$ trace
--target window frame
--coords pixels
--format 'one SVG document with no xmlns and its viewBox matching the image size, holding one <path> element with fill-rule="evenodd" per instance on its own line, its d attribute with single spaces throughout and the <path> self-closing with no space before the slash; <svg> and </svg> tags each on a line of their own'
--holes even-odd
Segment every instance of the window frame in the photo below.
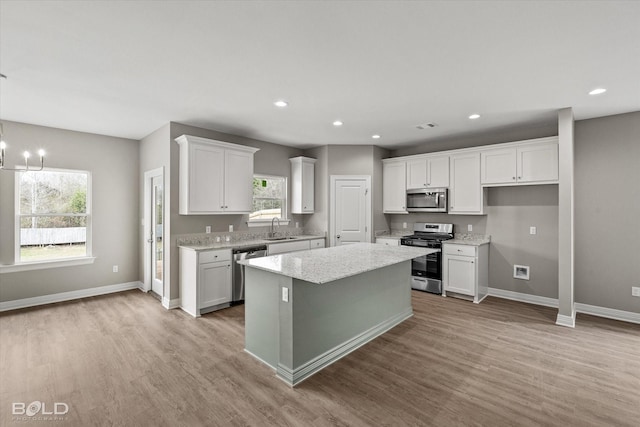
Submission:
<svg viewBox="0 0 640 427">
<path fill-rule="evenodd" d="M 276 175 L 263 174 L 255 173 L 252 177 L 252 183 L 254 179 L 284 179 L 284 189 L 283 210 L 283 217 L 279 218 L 279 224 L 284 225 L 288 225 L 291 220 L 288 214 L 289 201 L 288 186 L 288 177 L 284 176 Z M 253 220 L 249 219 L 246 224 L 250 227 L 266 226 L 271 225 L 273 219 L 261 219 Z M 253 205 L 253 191 L 252 189 L 252 207 Z M 250 212 L 249 215 L 250 216 L 252 212 Z"/>
<path fill-rule="evenodd" d="M 90 171 L 77 169 L 49 168 L 44 168 L 43 171 L 52 172 L 72 173 L 85 174 L 87 177 L 86 200 L 86 214 L 20 214 L 20 200 L 21 174 L 27 171 L 20 171 L 15 176 L 14 207 L 15 216 L 14 217 L 14 264 L 11 266 L 3 266 L 2 272 L 9 272 L 79 265 L 92 263 L 96 259 L 92 255 L 92 175 Z M 85 242 L 86 254 L 83 256 L 46 259 L 30 261 L 21 261 L 20 257 L 21 247 L 21 219 L 24 217 L 34 217 L 40 217 L 56 216 L 71 217 L 84 217 L 86 222 L 86 244 Z M 37 173 L 41 171 L 31 171 Z"/>
</svg>

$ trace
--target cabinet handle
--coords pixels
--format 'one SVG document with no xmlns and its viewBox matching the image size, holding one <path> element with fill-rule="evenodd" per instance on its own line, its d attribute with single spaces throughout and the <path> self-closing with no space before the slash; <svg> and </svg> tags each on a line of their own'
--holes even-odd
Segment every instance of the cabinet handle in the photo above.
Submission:
<svg viewBox="0 0 640 427">
<path fill-rule="evenodd" d="M 520 175 L 518 178 L 519 179 L 521 179 Z"/>
<path fill-rule="evenodd" d="M 515 176 L 511 178 L 514 180 L 517 178 Z"/>
<path fill-rule="evenodd" d="M 471 261 L 471 263 L 474 263 L 474 261 Z"/>
</svg>

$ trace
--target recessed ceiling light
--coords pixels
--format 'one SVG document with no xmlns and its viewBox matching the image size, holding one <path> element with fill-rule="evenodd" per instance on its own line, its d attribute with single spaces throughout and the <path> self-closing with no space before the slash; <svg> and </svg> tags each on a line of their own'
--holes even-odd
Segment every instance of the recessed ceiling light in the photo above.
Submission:
<svg viewBox="0 0 640 427">
<path fill-rule="evenodd" d="M 373 137 L 371 138 L 376 139 L 380 139 L 381 137 L 380 135 L 376 134 L 371 136 Z"/>
<path fill-rule="evenodd" d="M 283 100 L 279 100 L 274 102 L 274 105 L 278 107 L 284 107 L 288 106 L 288 102 L 287 102 Z"/>
<path fill-rule="evenodd" d="M 601 94 L 607 91 L 603 88 L 597 88 L 589 92 L 589 95 L 596 95 Z"/>
<path fill-rule="evenodd" d="M 339 120 L 337 120 L 333 122 L 333 125 L 336 126 L 342 126 L 343 124 L 343 122 Z"/>
<path fill-rule="evenodd" d="M 472 120 L 480 118 L 480 115 L 476 113 L 475 113 L 471 115 L 470 114 L 469 119 L 473 119 Z"/>
</svg>

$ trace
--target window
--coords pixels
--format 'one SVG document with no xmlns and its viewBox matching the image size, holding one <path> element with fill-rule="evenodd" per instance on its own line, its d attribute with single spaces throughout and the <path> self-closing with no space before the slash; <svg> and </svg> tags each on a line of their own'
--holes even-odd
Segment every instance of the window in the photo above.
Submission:
<svg viewBox="0 0 640 427">
<path fill-rule="evenodd" d="M 249 217 L 249 222 L 270 221 L 274 218 L 285 220 L 287 212 L 287 185 L 285 177 L 254 175 L 253 184 L 253 200 L 252 211 Z"/>
<path fill-rule="evenodd" d="M 49 261 L 90 256 L 90 173 L 85 171 L 53 170 L 19 172 L 16 182 L 17 229 L 16 262 L 27 263 L 37 261 Z"/>
</svg>

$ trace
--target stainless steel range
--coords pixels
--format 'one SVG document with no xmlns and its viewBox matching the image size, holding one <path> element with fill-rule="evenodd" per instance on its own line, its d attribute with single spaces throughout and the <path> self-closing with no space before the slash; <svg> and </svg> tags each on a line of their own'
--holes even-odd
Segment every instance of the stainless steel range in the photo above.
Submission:
<svg viewBox="0 0 640 427">
<path fill-rule="evenodd" d="M 414 223 L 414 234 L 401 239 L 401 245 L 440 249 L 436 253 L 416 258 L 412 260 L 412 274 L 411 287 L 415 289 L 438 294 L 442 294 L 442 262 L 441 241 L 453 239 L 453 224 L 421 223 Z"/>
</svg>

